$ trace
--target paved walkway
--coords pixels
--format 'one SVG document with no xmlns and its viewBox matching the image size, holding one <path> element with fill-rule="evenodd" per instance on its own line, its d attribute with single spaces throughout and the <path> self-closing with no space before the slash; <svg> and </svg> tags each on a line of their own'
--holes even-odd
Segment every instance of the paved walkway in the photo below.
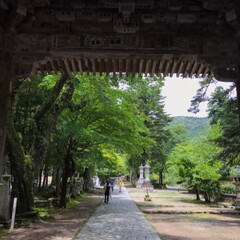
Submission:
<svg viewBox="0 0 240 240">
<path fill-rule="evenodd" d="M 158 240 L 160 239 L 156 233 L 151 226 L 144 217 L 129 196 L 127 191 L 124 186 L 121 193 L 118 192 L 118 189 L 114 189 L 112 196 L 112 198 L 108 204 L 103 203 L 98 207 L 96 211 L 91 217 L 84 227 L 79 233 L 74 240 Z"/>
</svg>

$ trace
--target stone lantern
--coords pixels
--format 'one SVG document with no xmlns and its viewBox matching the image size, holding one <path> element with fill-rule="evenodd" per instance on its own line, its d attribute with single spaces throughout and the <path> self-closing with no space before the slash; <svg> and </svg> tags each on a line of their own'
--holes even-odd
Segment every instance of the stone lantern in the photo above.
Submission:
<svg viewBox="0 0 240 240">
<path fill-rule="evenodd" d="M 151 191 L 149 192 L 153 191 L 153 185 L 151 183 L 150 178 L 149 180 L 150 166 L 147 164 L 143 167 L 145 171 L 145 178 L 141 186 L 141 189 L 144 191 L 146 191 L 147 188 L 147 191 Z"/>
<path fill-rule="evenodd" d="M 138 181 L 136 183 L 136 187 L 142 188 L 141 187 L 144 181 L 144 175 L 143 177 L 144 170 L 144 166 L 143 168 L 142 163 L 139 167 L 139 171 L 140 175 Z"/>
<path fill-rule="evenodd" d="M 98 169 L 96 169 L 95 183 L 95 188 L 100 188 L 100 181 L 98 175 Z"/>
<path fill-rule="evenodd" d="M 147 163 L 144 167 L 145 171 L 145 181 L 148 182 L 149 181 L 150 182 L 149 176 L 150 170 L 149 171 L 150 167 Z"/>
<path fill-rule="evenodd" d="M 233 182 L 235 186 L 236 192 L 236 199 L 234 204 L 238 210 L 239 208 L 240 210 L 240 174 L 233 176 Z"/>
</svg>

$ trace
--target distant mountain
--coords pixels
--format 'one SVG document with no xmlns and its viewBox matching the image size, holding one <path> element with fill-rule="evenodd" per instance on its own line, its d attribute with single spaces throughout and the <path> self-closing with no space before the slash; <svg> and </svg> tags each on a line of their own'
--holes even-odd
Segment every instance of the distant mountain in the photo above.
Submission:
<svg viewBox="0 0 240 240">
<path fill-rule="evenodd" d="M 208 118 L 189 117 L 183 116 L 176 116 L 178 117 L 174 117 L 173 121 L 170 123 L 170 127 L 172 125 L 178 124 L 182 124 L 186 126 L 188 133 L 188 137 L 191 139 L 198 137 L 205 129 L 207 124 L 208 124 Z"/>
</svg>

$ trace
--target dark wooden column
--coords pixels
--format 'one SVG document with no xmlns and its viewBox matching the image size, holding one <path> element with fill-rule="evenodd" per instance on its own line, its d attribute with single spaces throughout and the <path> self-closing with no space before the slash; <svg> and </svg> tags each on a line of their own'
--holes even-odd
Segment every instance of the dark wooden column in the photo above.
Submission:
<svg viewBox="0 0 240 240">
<path fill-rule="evenodd" d="M 239 125 L 240 123 L 240 78 L 237 82 L 236 80 L 236 84 L 235 82 L 236 86 L 237 100 L 238 115 L 239 121 Z"/>
<path fill-rule="evenodd" d="M 7 128 L 7 124 L 8 114 L 10 103 L 12 88 L 13 74 L 11 49 L 13 45 L 12 42 L 13 42 L 12 38 L 8 35 L 6 34 L 0 33 L 0 174 L 2 174 L 3 162 L 3 157 L 5 145 L 5 141 Z M 0 177 L 0 182 L 1 180 L 1 175 Z"/>
</svg>

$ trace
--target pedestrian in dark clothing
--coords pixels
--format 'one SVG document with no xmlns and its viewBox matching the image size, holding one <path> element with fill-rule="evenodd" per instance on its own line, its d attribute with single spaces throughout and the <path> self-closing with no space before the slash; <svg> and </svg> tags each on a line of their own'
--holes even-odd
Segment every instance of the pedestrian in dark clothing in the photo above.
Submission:
<svg viewBox="0 0 240 240">
<path fill-rule="evenodd" d="M 104 192 L 105 196 L 105 201 L 103 202 L 108 203 L 109 201 L 109 197 L 111 185 L 108 181 L 105 185 L 104 189 L 105 193 Z"/>
</svg>

